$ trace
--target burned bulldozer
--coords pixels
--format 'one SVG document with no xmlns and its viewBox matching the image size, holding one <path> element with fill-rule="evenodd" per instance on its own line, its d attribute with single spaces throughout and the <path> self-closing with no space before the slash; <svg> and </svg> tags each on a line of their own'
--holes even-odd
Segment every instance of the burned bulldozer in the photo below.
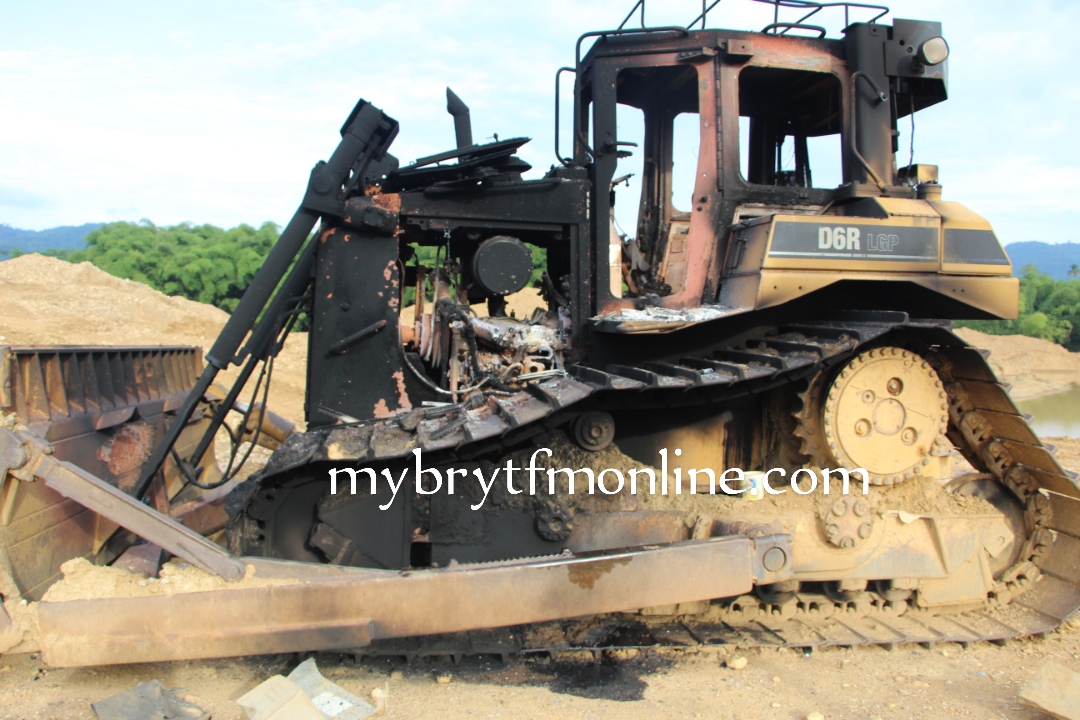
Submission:
<svg viewBox="0 0 1080 720">
<path fill-rule="evenodd" d="M 255 477 L 230 489 L 228 547 L 209 559 L 184 527 L 160 527 L 154 543 L 232 580 L 244 564 L 270 585 L 159 597 L 40 603 L 42 646 L 49 663 L 77 664 L 319 649 L 404 655 L 537 652 L 723 643 L 780 646 L 993 640 L 1051 630 L 1080 605 L 1078 486 L 1029 428 L 980 353 L 951 332 L 953 319 L 1016 317 L 1019 291 L 1010 261 L 986 219 L 943 195 L 936 166 L 897 162 L 904 120 L 947 98 L 948 46 L 939 23 L 898 19 L 883 25 L 884 7 L 777 0 L 775 21 L 758 33 L 686 27 L 647 27 L 631 27 L 588 33 L 577 41 L 573 83 L 570 137 L 556 135 L 557 164 L 539 179 L 523 179 L 529 165 L 515 155 L 526 137 L 475 144 L 466 103 L 448 90 L 458 147 L 402 167 L 388 151 L 399 126 L 367 101 L 356 104 L 331 159 L 314 167 L 303 202 L 194 379 L 129 494 L 140 499 L 162 473 L 208 489 L 206 451 L 247 380 L 270 375 L 274 355 L 300 313 L 310 315 L 305 432 L 290 435 Z M 580 475 L 543 462 L 554 448 L 582 457 L 628 456 L 651 473 Z M 818 11 L 871 12 L 836 39 L 811 22 Z M 209 409 L 205 393 L 230 363 L 243 366 L 236 387 Z M 543 300 L 527 317 L 508 310 L 508 299 L 533 283 Z M 739 483 L 716 485 L 730 467 L 764 480 L 756 503 Z M 639 141 L 619 132 L 640 124 Z M 833 476 L 832 495 L 814 488 Z"/>
</svg>

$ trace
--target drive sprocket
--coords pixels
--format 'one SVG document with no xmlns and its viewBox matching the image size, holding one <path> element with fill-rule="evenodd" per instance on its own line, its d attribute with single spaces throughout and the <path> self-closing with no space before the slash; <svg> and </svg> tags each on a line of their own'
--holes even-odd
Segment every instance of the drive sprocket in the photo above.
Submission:
<svg viewBox="0 0 1080 720">
<path fill-rule="evenodd" d="M 835 370 L 824 371 L 812 379 L 807 390 L 799 395 L 804 405 L 795 415 L 797 422 L 796 435 L 802 438 L 802 451 L 811 457 L 815 465 L 825 468 L 866 469 L 871 483 L 878 485 L 896 484 L 924 472 L 940 459 L 948 444 L 945 437 L 949 419 L 947 394 L 940 378 L 931 365 L 917 353 L 901 347 L 883 346 L 863 352 Z"/>
</svg>

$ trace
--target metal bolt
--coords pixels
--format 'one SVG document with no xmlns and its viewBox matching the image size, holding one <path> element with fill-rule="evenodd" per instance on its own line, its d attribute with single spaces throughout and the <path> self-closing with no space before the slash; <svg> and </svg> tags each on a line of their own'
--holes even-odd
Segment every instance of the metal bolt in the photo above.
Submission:
<svg viewBox="0 0 1080 720">
<path fill-rule="evenodd" d="M 868 538 L 872 531 L 872 523 L 868 521 L 861 524 L 858 532 L 860 537 L 864 539 Z"/>
<path fill-rule="evenodd" d="M 762 558 L 762 563 L 765 569 L 770 572 L 776 572 L 782 569 L 785 565 L 787 561 L 787 556 L 783 549 L 774 546 L 765 552 Z"/>
</svg>

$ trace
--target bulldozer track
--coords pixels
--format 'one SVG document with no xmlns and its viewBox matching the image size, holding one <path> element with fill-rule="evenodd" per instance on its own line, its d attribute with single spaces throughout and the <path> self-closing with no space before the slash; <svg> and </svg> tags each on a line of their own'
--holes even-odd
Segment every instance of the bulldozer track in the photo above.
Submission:
<svg viewBox="0 0 1080 720">
<path fill-rule="evenodd" d="M 381 641 L 355 651 L 358 656 L 418 658 L 481 655 L 558 658 L 581 656 L 598 658 L 627 652 L 762 647 L 802 648 L 838 646 L 997 642 L 1051 632 L 1080 606 L 1080 486 L 1032 431 L 985 360 L 985 355 L 952 333 L 945 322 L 911 320 L 903 313 L 859 313 L 840 313 L 830 320 L 779 327 L 776 333 L 743 342 L 743 347 L 719 349 L 707 357 L 687 358 L 677 363 L 650 363 L 640 367 L 570 368 L 571 376 L 594 392 L 620 394 L 652 388 L 674 393 L 693 387 L 722 387 L 724 397 L 774 386 L 778 380 L 805 378 L 898 335 L 908 347 L 914 346 L 941 378 L 948 395 L 950 440 L 978 471 L 992 475 L 1024 505 L 1028 537 L 1017 562 L 1004 572 L 983 605 L 950 615 L 919 608 L 914 598 L 893 603 L 868 591 L 848 602 L 836 602 L 811 587 L 781 605 L 771 605 L 754 596 L 715 600 L 705 614 L 658 618 L 625 614 L 553 622 L 530 626 Z M 530 399 L 550 396 L 551 389 L 544 393 L 533 391 Z"/>
</svg>

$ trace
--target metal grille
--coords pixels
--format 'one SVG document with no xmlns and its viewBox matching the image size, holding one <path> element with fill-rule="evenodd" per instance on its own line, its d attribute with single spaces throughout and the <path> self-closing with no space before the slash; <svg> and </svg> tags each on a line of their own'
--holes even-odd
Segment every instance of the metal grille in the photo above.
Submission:
<svg viewBox="0 0 1080 720">
<path fill-rule="evenodd" d="M 48 347 L 26 346 L 22 347 L 0 347 L 0 408 L 6 414 L 15 413 L 18 420 L 30 426 L 92 416 L 97 429 L 109 425 L 118 411 L 132 410 L 145 403 L 164 402 L 158 412 L 175 409 L 193 386 L 202 368 L 202 350 L 195 347 L 91 347 L 74 346 Z"/>
</svg>

